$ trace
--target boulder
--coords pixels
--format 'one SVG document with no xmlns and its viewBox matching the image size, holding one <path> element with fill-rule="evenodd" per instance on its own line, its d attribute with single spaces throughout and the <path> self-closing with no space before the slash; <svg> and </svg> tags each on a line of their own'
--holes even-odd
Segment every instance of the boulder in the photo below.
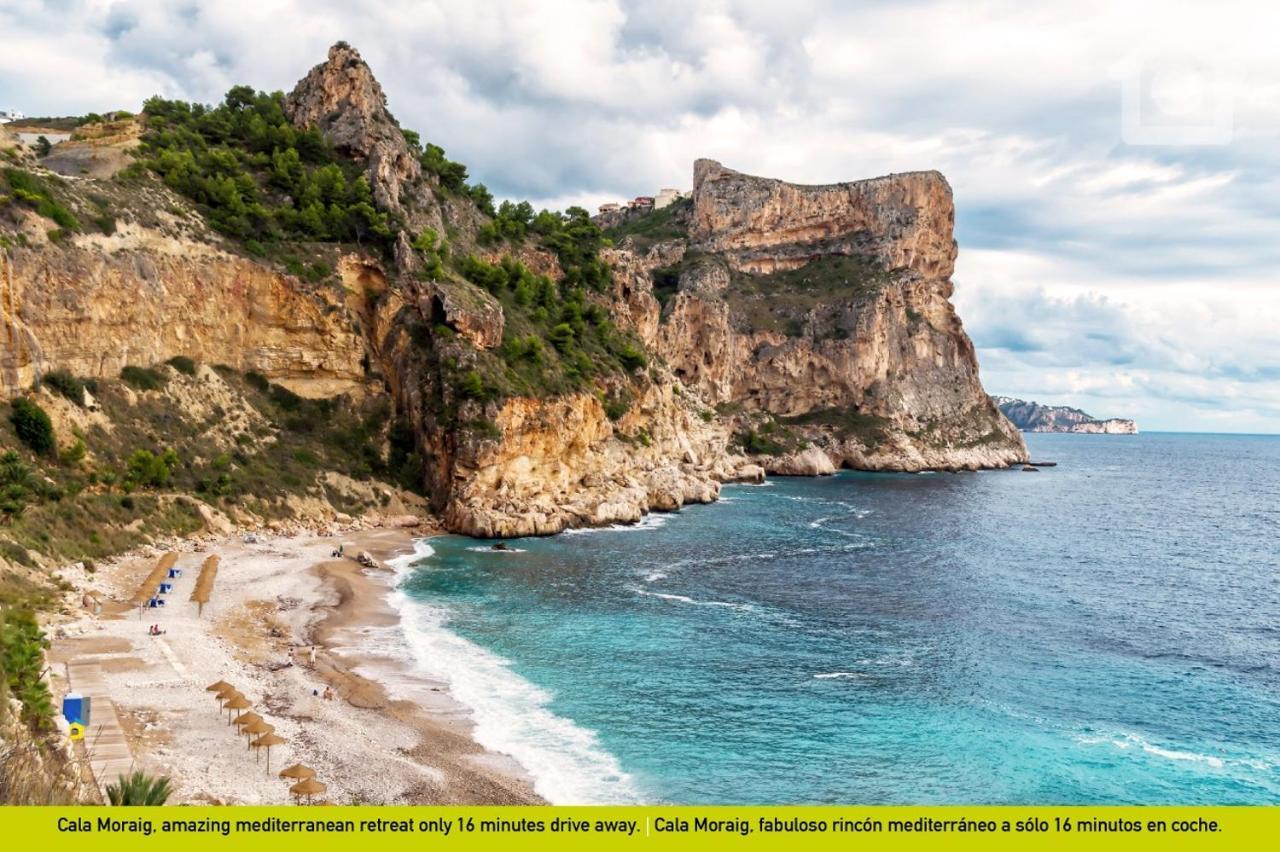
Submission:
<svg viewBox="0 0 1280 852">
<path fill-rule="evenodd" d="M 771 474 L 787 476 L 820 476 L 833 474 L 837 469 L 827 454 L 819 447 L 811 446 L 801 451 L 771 458 L 766 461 L 766 469 Z"/>
</svg>

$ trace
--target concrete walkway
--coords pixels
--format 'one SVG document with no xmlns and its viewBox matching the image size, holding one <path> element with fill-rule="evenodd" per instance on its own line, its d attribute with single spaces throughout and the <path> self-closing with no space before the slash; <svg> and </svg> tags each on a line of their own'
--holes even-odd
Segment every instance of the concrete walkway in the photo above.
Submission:
<svg viewBox="0 0 1280 852">
<path fill-rule="evenodd" d="M 134 758 L 119 720 L 116 708 L 106 691 L 100 666 L 96 660 L 69 662 L 66 667 L 71 690 L 91 698 L 90 723 L 85 735 L 84 742 L 95 781 L 106 796 L 106 786 L 116 781 L 119 775 L 131 772 L 134 766 Z"/>
</svg>

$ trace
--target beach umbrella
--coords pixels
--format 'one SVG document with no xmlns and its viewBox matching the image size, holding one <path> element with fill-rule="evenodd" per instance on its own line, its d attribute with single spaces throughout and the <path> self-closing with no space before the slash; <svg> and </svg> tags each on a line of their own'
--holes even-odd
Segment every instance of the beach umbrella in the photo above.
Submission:
<svg viewBox="0 0 1280 852">
<path fill-rule="evenodd" d="M 301 780 L 315 777 L 315 771 L 307 766 L 297 763 L 283 770 L 278 774 L 280 778 L 295 779 Z"/>
<path fill-rule="evenodd" d="M 221 679 L 206 687 L 204 691 L 217 692 L 221 692 L 222 690 L 231 686 L 230 684 Z"/>
<path fill-rule="evenodd" d="M 230 724 L 231 718 L 231 711 L 249 709 L 252 705 L 245 696 L 238 694 L 225 703 L 225 708 L 229 710 L 228 717 L 228 724 Z"/>
<path fill-rule="evenodd" d="M 267 751 L 267 770 L 269 773 L 270 763 L 270 748 L 275 745 L 282 745 L 286 740 L 282 737 L 273 733 L 267 733 L 252 742 L 252 746 L 256 748 L 265 748 Z"/>
<path fill-rule="evenodd" d="M 271 734 L 275 731 L 274 726 L 261 719 L 248 725 L 243 729 L 249 736 L 250 741 L 253 737 Z M 251 743 L 247 747 L 251 747 Z"/>
<path fill-rule="evenodd" d="M 306 796 L 309 803 L 312 796 L 323 793 L 327 790 L 327 785 L 318 781 L 313 777 L 309 777 L 295 784 L 290 787 L 290 793 L 297 797 Z"/>
<path fill-rule="evenodd" d="M 242 733 L 251 724 L 262 721 L 262 717 L 251 711 L 247 711 L 233 718 L 232 722 Z"/>
<path fill-rule="evenodd" d="M 233 718 L 233 723 L 239 727 L 243 727 L 254 722 L 262 720 L 262 717 L 252 711 L 247 711 Z"/>
<path fill-rule="evenodd" d="M 224 682 L 223 686 L 214 693 L 215 699 L 219 705 L 219 714 L 225 706 L 226 702 L 232 698 L 241 694 L 233 685 Z"/>
</svg>

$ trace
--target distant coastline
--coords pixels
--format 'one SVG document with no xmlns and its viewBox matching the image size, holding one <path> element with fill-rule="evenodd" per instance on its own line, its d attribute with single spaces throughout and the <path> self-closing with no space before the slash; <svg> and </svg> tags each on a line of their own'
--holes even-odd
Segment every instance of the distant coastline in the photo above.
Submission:
<svg viewBox="0 0 1280 852">
<path fill-rule="evenodd" d="M 1007 418 L 1022 432 L 1134 435 L 1139 434 L 1136 421 L 1124 418 L 1097 418 L 1079 409 L 1065 406 L 1050 406 L 1010 397 L 992 395 L 992 399 Z"/>
</svg>

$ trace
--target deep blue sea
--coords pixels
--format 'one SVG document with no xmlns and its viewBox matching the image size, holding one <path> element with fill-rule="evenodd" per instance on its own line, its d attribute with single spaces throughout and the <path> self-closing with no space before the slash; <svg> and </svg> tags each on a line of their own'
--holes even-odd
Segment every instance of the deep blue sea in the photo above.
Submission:
<svg viewBox="0 0 1280 852">
<path fill-rule="evenodd" d="M 474 710 L 480 742 L 512 754 L 530 770 L 541 794 L 556 802 L 811 803 L 1280 803 L 1280 437 L 1148 434 L 1140 436 L 1028 435 L 1032 457 L 1060 463 L 1038 473 L 843 474 L 823 479 L 774 479 L 762 486 L 728 486 L 720 503 L 650 517 L 642 525 L 512 541 L 506 554 L 472 538 L 442 537 L 422 543 L 416 560 L 403 560 L 399 603 L 412 659 Z"/>
</svg>

